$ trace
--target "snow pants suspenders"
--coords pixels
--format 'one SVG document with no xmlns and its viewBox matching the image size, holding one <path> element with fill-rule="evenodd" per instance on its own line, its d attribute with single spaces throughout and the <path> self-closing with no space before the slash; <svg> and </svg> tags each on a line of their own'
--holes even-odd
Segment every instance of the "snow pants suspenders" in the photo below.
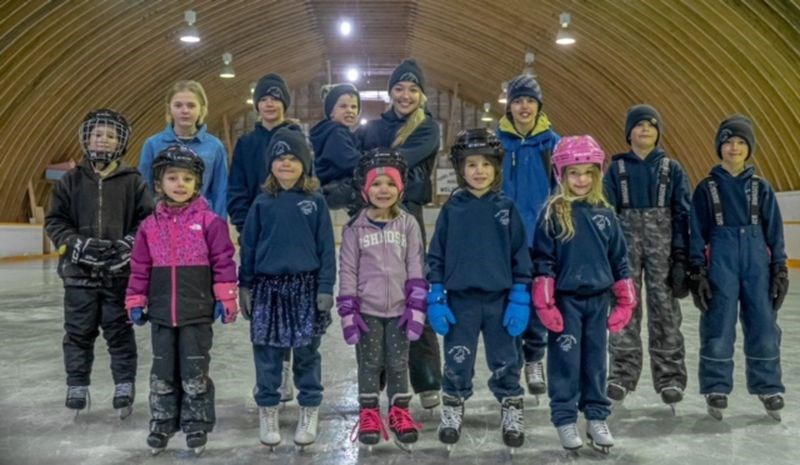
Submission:
<svg viewBox="0 0 800 465">
<path fill-rule="evenodd" d="M 745 226 L 726 226 L 717 185 L 713 180 L 708 183 L 715 223 L 709 239 L 708 262 L 709 278 L 712 294 L 709 310 L 700 316 L 700 341 L 699 380 L 701 394 L 718 393 L 729 394 L 733 387 L 733 357 L 737 317 L 741 322 L 743 331 L 747 389 L 750 394 L 772 394 L 784 392 L 780 362 L 780 349 L 781 331 L 777 324 L 777 316 L 769 296 L 770 258 L 760 220 L 758 198 L 759 182 L 754 176 L 751 186 L 750 197 L 750 224 Z"/>
<path fill-rule="evenodd" d="M 639 303 L 634 312 L 630 323 L 620 333 L 609 335 L 609 382 L 620 385 L 631 391 L 636 389 L 641 373 L 643 362 L 642 342 L 640 333 L 643 314 L 642 291 L 643 274 L 647 296 L 646 300 L 650 363 L 655 391 L 659 392 L 669 387 L 685 389 L 687 382 L 684 339 L 680 329 L 682 320 L 681 309 L 668 284 L 672 236 L 671 212 L 667 202 L 667 189 L 669 181 L 669 159 L 664 158 L 660 164 L 657 191 L 657 207 L 638 209 L 630 208 L 630 190 L 629 179 L 624 160 L 618 159 L 621 206 L 619 217 L 627 247 L 627 255 L 631 276 L 635 283 Z"/>
</svg>

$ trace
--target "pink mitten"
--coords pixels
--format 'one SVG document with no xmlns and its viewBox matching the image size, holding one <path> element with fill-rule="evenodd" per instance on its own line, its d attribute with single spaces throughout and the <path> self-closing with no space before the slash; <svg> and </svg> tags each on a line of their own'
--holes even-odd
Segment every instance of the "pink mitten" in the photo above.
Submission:
<svg viewBox="0 0 800 465">
<path fill-rule="evenodd" d="M 346 296 L 340 296 L 335 300 L 337 301 L 338 313 L 342 319 L 342 327 L 344 339 L 348 345 L 356 345 L 360 340 L 362 333 L 368 332 L 369 328 L 360 316 L 360 303 L 358 297 Z"/>
<path fill-rule="evenodd" d="M 405 284 L 406 303 L 404 312 L 398 321 L 398 327 L 405 328 L 407 338 L 411 341 L 417 341 L 421 336 L 423 331 L 426 314 L 427 305 L 428 283 L 423 279 L 408 279 Z"/>
<path fill-rule="evenodd" d="M 632 278 L 628 278 L 617 281 L 612 287 L 612 290 L 616 299 L 616 304 L 607 321 L 607 326 L 610 332 L 617 333 L 623 329 L 628 323 L 637 304 L 635 287 Z"/>
<path fill-rule="evenodd" d="M 550 331 L 557 333 L 562 332 L 564 328 L 563 323 L 563 318 L 559 310 L 555 305 L 554 288 L 554 278 L 547 276 L 540 276 L 535 278 L 532 287 L 533 301 L 537 316 L 545 327 Z"/>
<path fill-rule="evenodd" d="M 223 307 L 223 323 L 231 323 L 237 320 L 238 308 L 237 302 L 238 292 L 238 288 L 236 283 L 217 283 L 213 285 L 213 291 L 215 298 L 215 300 L 221 303 Z"/>
</svg>

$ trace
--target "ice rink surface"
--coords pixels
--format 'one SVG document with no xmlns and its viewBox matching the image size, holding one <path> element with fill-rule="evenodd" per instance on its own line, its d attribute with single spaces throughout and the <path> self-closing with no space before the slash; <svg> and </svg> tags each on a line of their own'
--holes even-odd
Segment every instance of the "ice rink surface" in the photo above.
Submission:
<svg viewBox="0 0 800 465">
<path fill-rule="evenodd" d="M 467 402 L 465 422 L 461 440 L 449 454 L 435 436 L 440 414 L 423 411 L 415 398 L 411 413 L 425 426 L 412 454 L 403 453 L 391 441 L 378 444 L 371 453 L 349 439 L 357 415 L 355 351 L 343 342 L 337 317 L 322 343 L 324 397 L 320 417 L 320 431 L 316 444 L 303 452 L 296 451 L 292 441 L 298 408 L 294 401 L 281 411 L 282 444 L 273 452 L 259 444 L 257 410 L 251 394 L 254 372 L 248 324 L 241 319 L 229 327 L 216 323 L 210 373 L 216 386 L 217 424 L 203 456 L 195 457 L 186 449 L 183 434 L 173 437 L 167 450 L 153 458 L 146 444 L 149 415 L 147 400 L 151 356 L 148 325 L 136 329 L 140 357 L 133 416 L 121 421 L 111 406 L 113 387 L 104 339 L 98 336 L 91 389 L 92 408 L 76 418 L 64 406 L 65 386 L 61 346 L 63 289 L 52 260 L 0 265 L 0 461 L 4 464 L 239 464 L 267 463 L 272 464 L 471 464 L 521 463 L 530 465 L 568 463 L 667 464 L 765 464 L 772 465 L 800 463 L 793 443 L 800 440 L 800 404 L 795 394 L 800 381 L 800 271 L 790 271 L 790 293 L 778 319 L 783 330 L 782 363 L 787 403 L 781 424 L 767 417 L 758 399 L 745 393 L 740 331 L 737 339 L 735 387 L 722 423 L 707 416 L 703 398 L 697 393 L 698 315 L 689 298 L 682 301 L 689 377 L 688 393 L 674 417 L 652 388 L 647 368 L 638 388 L 612 415 L 608 422 L 617 442 L 607 457 L 584 446 L 575 456 L 562 450 L 550 421 L 546 398 L 535 408 L 531 396 L 526 396 L 526 443 L 513 457 L 501 443 L 499 406 L 487 389 L 488 371 L 481 351 L 476 368 L 476 394 Z M 584 421 L 579 420 L 579 429 L 584 433 Z"/>
</svg>

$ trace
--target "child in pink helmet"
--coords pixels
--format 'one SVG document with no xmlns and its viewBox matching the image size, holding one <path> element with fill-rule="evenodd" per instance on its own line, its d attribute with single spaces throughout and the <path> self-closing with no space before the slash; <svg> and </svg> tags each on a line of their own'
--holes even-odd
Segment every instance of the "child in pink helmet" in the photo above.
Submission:
<svg viewBox="0 0 800 465">
<path fill-rule="evenodd" d="M 605 420 L 610 412 L 605 383 L 606 377 L 607 329 L 618 333 L 628 322 L 636 303 L 634 285 L 629 275 L 624 238 L 615 214 L 604 196 L 602 178 L 605 153 L 591 136 L 563 137 L 555 148 L 552 160 L 559 189 L 546 203 L 535 232 L 533 252 L 533 300 L 537 315 L 548 330 L 547 371 L 552 423 L 556 426 L 562 446 L 571 451 L 583 446 L 576 424 L 579 409 L 587 421 L 587 434 L 593 446 L 606 453 L 614 443 Z M 616 301 L 612 313 L 608 314 L 611 301 L 609 290 L 613 292 Z"/>
</svg>

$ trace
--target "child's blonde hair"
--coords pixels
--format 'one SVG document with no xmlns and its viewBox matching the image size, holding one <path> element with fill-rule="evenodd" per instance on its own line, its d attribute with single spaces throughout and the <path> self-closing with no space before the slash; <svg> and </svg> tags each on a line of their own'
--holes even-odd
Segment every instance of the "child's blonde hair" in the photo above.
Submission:
<svg viewBox="0 0 800 465">
<path fill-rule="evenodd" d="M 303 173 L 292 188 L 298 187 L 306 193 L 311 193 L 317 191 L 319 187 L 319 183 L 318 178 L 307 176 Z M 282 191 L 285 190 L 280 183 L 271 172 L 261 187 L 263 191 L 273 196 L 275 196 Z"/>
<path fill-rule="evenodd" d="M 166 96 L 166 119 L 167 123 L 172 124 L 173 122 L 171 114 L 171 100 L 177 93 L 187 91 L 192 93 L 196 96 L 200 103 L 200 113 L 195 126 L 199 127 L 203 124 L 208 112 L 208 100 L 204 88 L 199 82 L 191 80 L 182 80 L 175 83 L 169 90 Z"/>
<path fill-rule="evenodd" d="M 425 119 L 426 116 L 425 111 L 425 107 L 427 102 L 427 98 L 420 88 L 420 99 L 418 108 L 409 116 L 405 123 L 397 132 L 395 139 L 392 144 L 392 148 L 400 147 Z"/>
<path fill-rule="evenodd" d="M 590 170 L 592 181 L 592 187 L 585 197 L 576 197 L 570 190 L 565 180 L 560 183 L 556 193 L 549 198 L 544 206 L 545 226 L 551 231 L 556 231 L 556 224 L 560 230 L 556 238 L 563 242 L 567 242 L 574 238 L 575 230 L 572 215 L 572 201 L 580 200 L 594 206 L 612 207 L 604 195 L 602 178 L 602 174 L 598 165 L 592 164 Z M 564 170 L 564 179 L 570 166 L 566 166 Z"/>
</svg>

